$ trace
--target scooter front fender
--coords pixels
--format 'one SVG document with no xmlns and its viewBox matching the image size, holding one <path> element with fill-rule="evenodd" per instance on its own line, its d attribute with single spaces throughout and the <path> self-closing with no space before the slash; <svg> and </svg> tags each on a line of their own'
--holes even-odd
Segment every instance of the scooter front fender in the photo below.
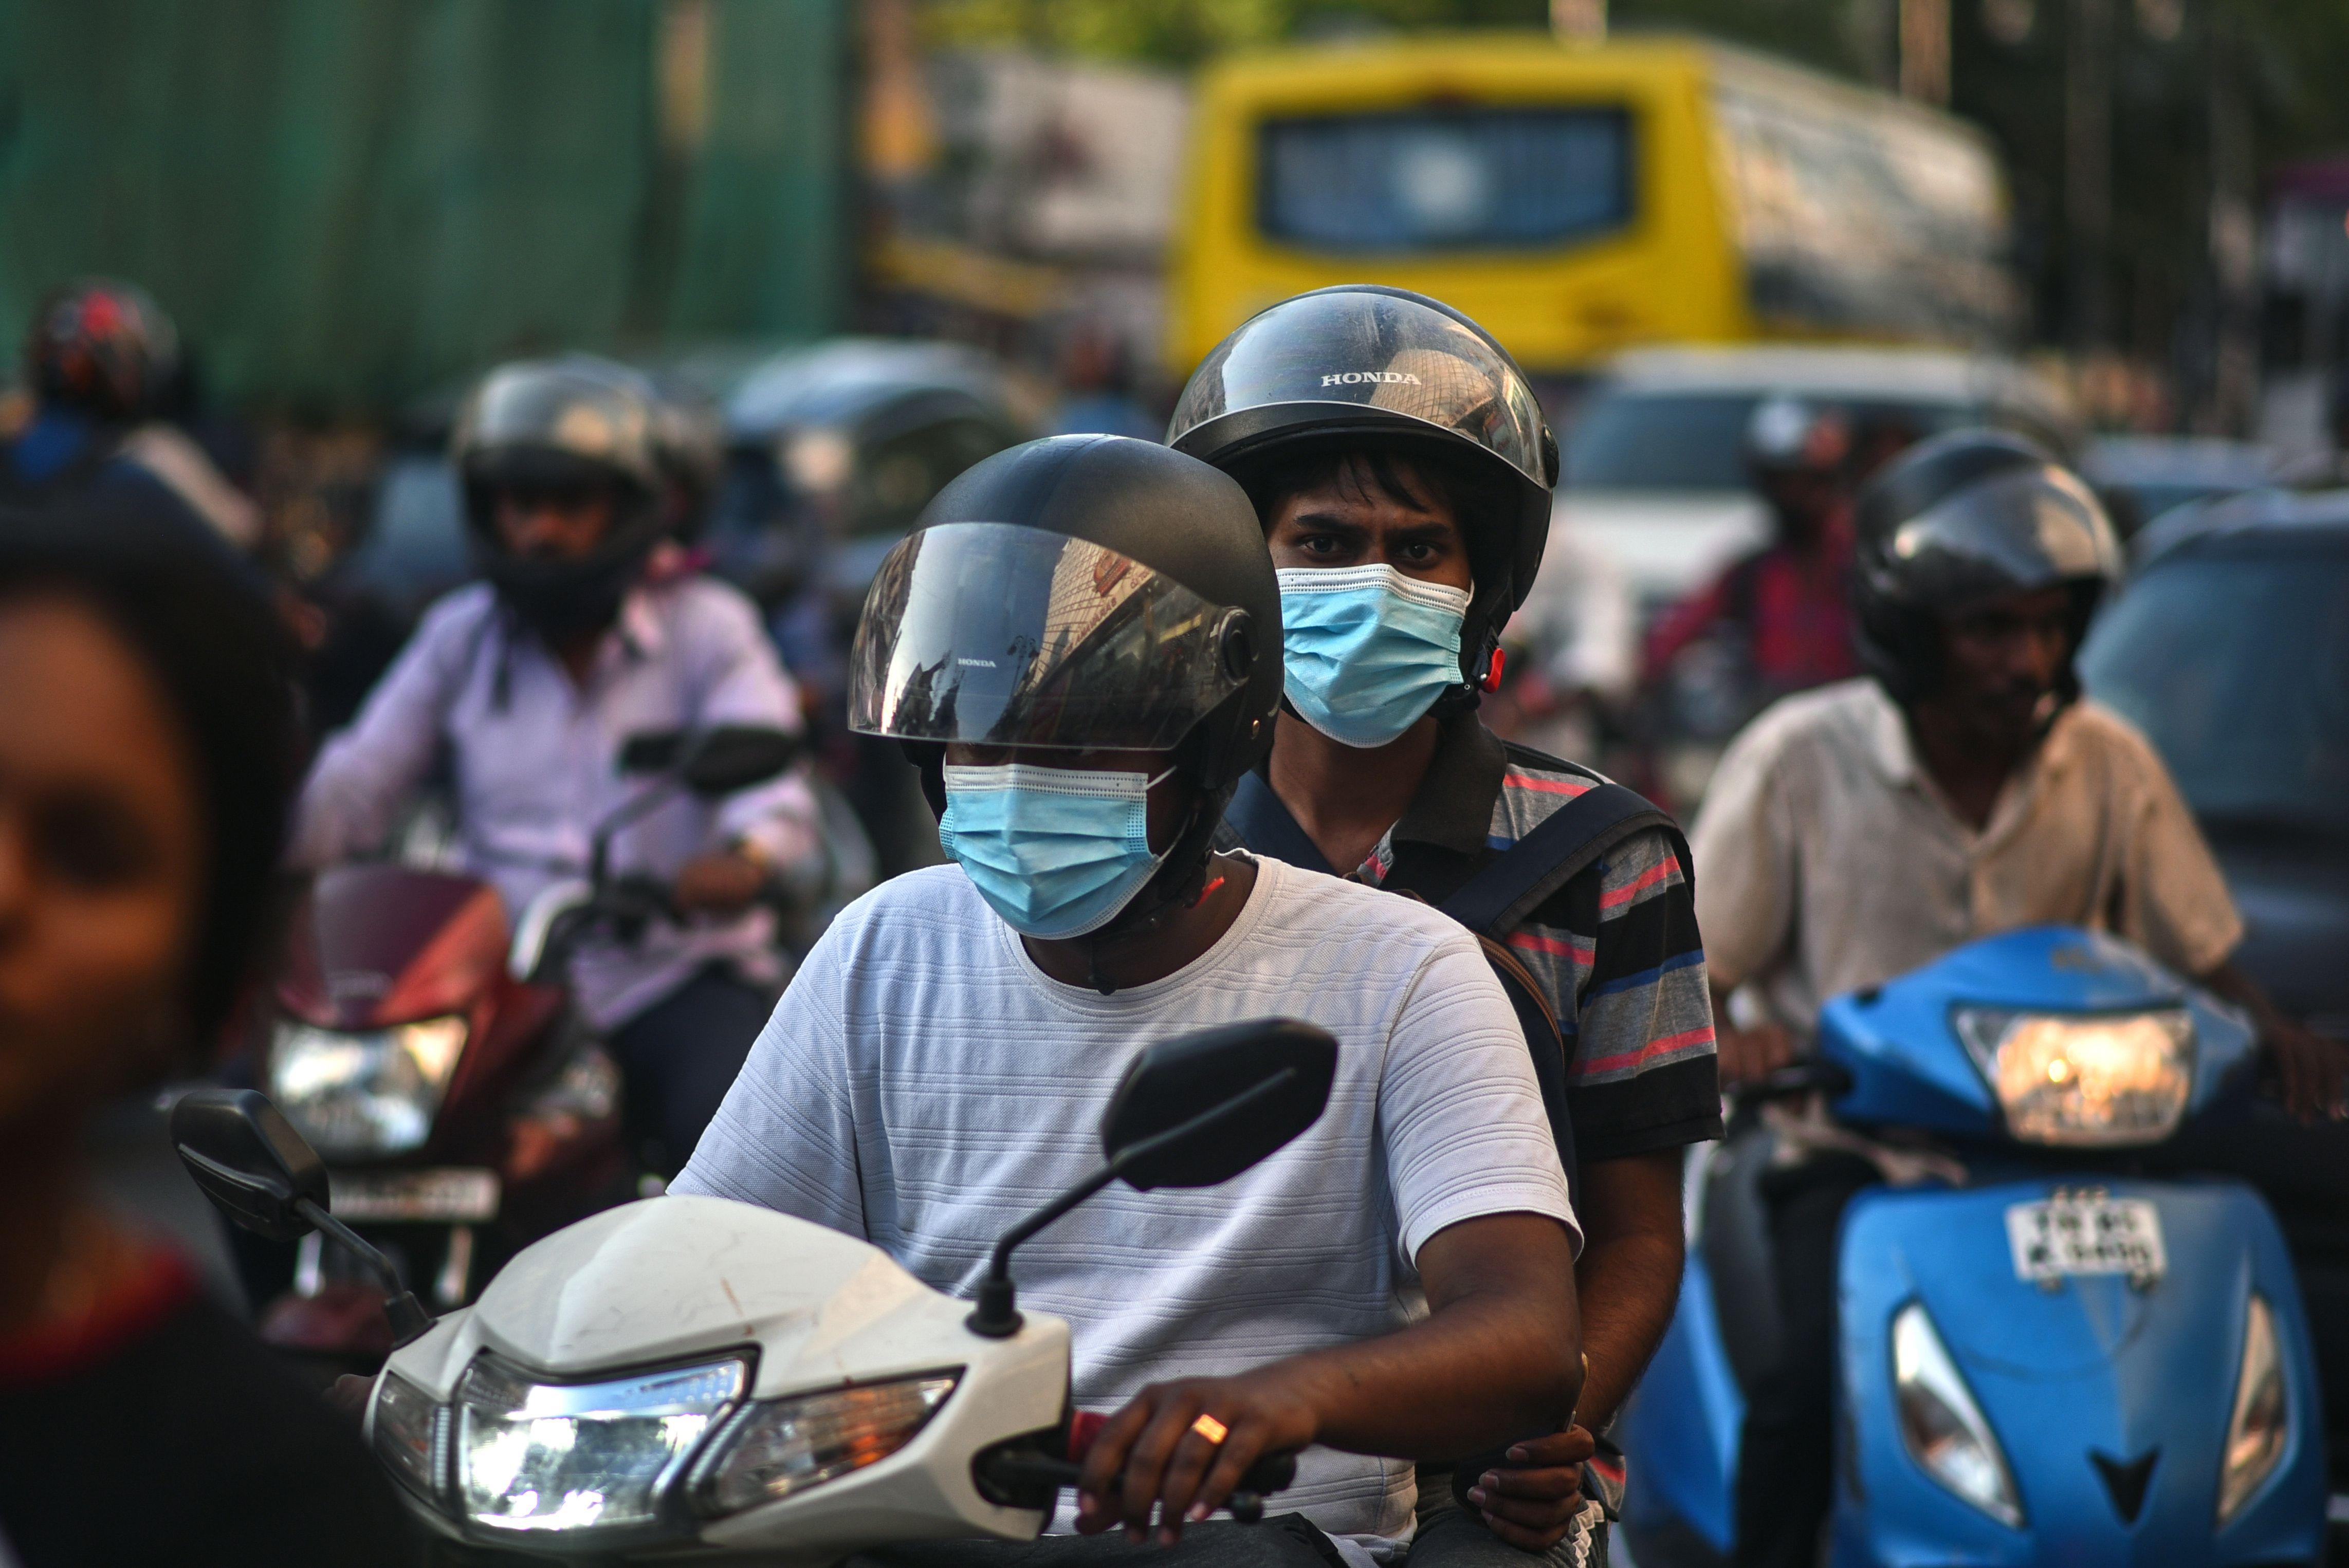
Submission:
<svg viewBox="0 0 2349 1568">
<path fill-rule="evenodd" d="M 1842 1419 L 1834 1540 L 1837 1568 L 2080 1563 L 2191 1565 L 2314 1562 L 2322 1556 L 2325 1520 L 2321 1413 L 2309 1334 L 2282 1237 L 2256 1194 L 2234 1182 L 2104 1182 L 2112 1198 L 2149 1201 L 2159 1216 L 2167 1265 L 2160 1278 L 2135 1283 L 2118 1274 L 2068 1276 L 2044 1284 L 2019 1278 L 2007 1228 L 2010 1209 L 2050 1198 L 2058 1183 L 2042 1179 L 1966 1191 L 1875 1189 L 1856 1198 L 1842 1226 L 1838 1290 Z M 1907 1449 L 1896 1400 L 1890 1335 L 1896 1314 L 1920 1304 L 1996 1438 L 2021 1501 L 2022 1524 L 2004 1524 L 1938 1483 Z M 2256 1292 L 2271 1310 L 2285 1372 L 2291 1431 L 2283 1456 L 2250 1501 L 2221 1527 L 2217 1515 L 2222 1454 L 2240 1374 L 2251 1298 Z M 2127 1494 L 2143 1477 L 2134 1512 Z"/>
</svg>

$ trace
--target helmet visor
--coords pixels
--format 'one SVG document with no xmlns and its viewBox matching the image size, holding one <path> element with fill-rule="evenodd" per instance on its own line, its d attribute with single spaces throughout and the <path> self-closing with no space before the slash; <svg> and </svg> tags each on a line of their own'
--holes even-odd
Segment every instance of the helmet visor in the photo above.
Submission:
<svg viewBox="0 0 2349 1568">
<path fill-rule="evenodd" d="M 883 562 L 868 594 L 852 653 L 848 723 L 854 731 L 909 740 L 1109 749 L 1167 749 L 1243 684 L 1248 665 L 1245 612 L 1214 604 L 1142 563 L 1095 543 L 1011 523 L 958 522 L 928 527 L 900 542 Z"/>
<path fill-rule="evenodd" d="M 2033 591 L 2076 580 L 2109 581 L 2118 573 L 2118 544 L 2100 504 L 2080 481 L 2060 469 L 2037 468 L 2013 471 L 1966 488 L 1943 502 L 1899 524 L 1887 542 L 1887 566 L 1906 583 L 1908 598 L 1945 610 L 2001 593 Z"/>
<path fill-rule="evenodd" d="M 1463 322 L 1417 301 L 1369 293 L 1335 292 L 1300 296 L 1268 309 L 1243 325 L 1213 352 L 1191 378 L 1169 424 L 1168 442 L 1179 446 L 1196 428 L 1227 415 L 1278 406 L 1329 404 L 1334 428 L 1350 410 L 1413 419 L 1490 450 L 1539 486 L 1548 487 L 1541 409 L 1525 377 L 1506 356 Z"/>
</svg>

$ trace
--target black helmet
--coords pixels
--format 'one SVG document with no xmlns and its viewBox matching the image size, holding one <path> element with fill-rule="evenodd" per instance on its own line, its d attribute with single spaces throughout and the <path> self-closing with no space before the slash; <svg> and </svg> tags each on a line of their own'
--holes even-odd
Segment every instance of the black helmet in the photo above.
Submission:
<svg viewBox="0 0 2349 1568">
<path fill-rule="evenodd" d="M 1231 789 L 1268 752 L 1283 686 L 1278 588 L 1253 509 L 1236 482 L 1208 466 L 1149 441 L 1077 434 L 1029 442 L 990 456 L 956 479 L 926 506 L 916 530 L 885 558 L 870 587 L 851 654 L 849 727 L 905 742 L 935 809 L 945 809 L 940 769 L 946 742 L 1170 751 L 1199 801 L 1161 868 L 1157 907 L 1191 893 Z"/>
<path fill-rule="evenodd" d="M 726 434 L 722 413 L 715 402 L 697 389 L 670 380 L 658 383 L 654 430 L 655 454 L 662 485 L 663 526 L 674 538 L 689 542 L 701 535 L 723 473 L 726 456 Z"/>
<path fill-rule="evenodd" d="M 1308 449 L 1359 444 L 1367 437 L 1388 448 L 1406 444 L 1495 486 L 1503 498 L 1495 517 L 1462 517 L 1475 583 L 1462 637 L 1463 682 L 1473 685 L 1485 675 L 1504 624 L 1530 592 L 1547 543 L 1558 449 L 1526 377 L 1506 350 L 1478 325 L 1447 304 L 1406 290 L 1351 284 L 1307 293 L 1269 307 L 1247 322 L 1212 351 L 1190 377 L 1169 424 L 1167 443 L 1248 483 L 1271 462 Z"/>
<path fill-rule="evenodd" d="M 132 422 L 150 416 L 180 369 L 178 337 L 172 323 L 144 291 L 124 283 L 88 278 L 57 290 L 36 309 L 27 347 L 28 370 L 36 393 L 45 402 L 78 409 L 109 422 Z"/>
<path fill-rule="evenodd" d="M 2061 585 L 2073 588 L 2075 650 L 2104 592 L 2119 574 L 2119 546 L 2103 508 L 2085 483 L 2037 446 L 2012 433 L 1978 429 L 1951 432 L 1920 444 L 1886 468 L 1862 490 L 1857 504 L 1857 560 L 1855 584 L 1858 651 L 1866 666 L 1896 699 L 1908 702 L 1930 694 L 1940 678 L 1940 622 L 1986 600 Z M 2059 691 L 2067 701 L 2077 693 L 2068 668 Z"/>
<path fill-rule="evenodd" d="M 486 574 L 518 614 L 546 635 L 560 636 L 607 624 L 660 534 L 660 475 L 656 441 L 657 397 L 645 378 L 624 366 L 582 355 L 557 360 L 509 364 L 488 374 L 467 400 L 451 438 L 451 459 L 462 481 L 467 515 Z M 496 494 L 502 490 L 605 490 L 614 498 L 613 525 L 603 545 L 585 561 L 557 562 L 516 558 L 499 547 L 494 529 Z"/>
</svg>

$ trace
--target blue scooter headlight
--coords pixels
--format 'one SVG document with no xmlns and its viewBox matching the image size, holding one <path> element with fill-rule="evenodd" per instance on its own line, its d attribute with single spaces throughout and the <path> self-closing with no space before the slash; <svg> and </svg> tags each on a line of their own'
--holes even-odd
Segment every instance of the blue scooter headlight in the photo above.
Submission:
<svg viewBox="0 0 2349 1568">
<path fill-rule="evenodd" d="M 1895 1397 L 1903 1444 L 1919 1465 L 1945 1489 L 2011 1528 L 2023 1528 L 2023 1513 L 2007 1461 L 1977 1403 L 1953 1363 L 1921 1304 L 1911 1301 L 1895 1315 L 1891 1330 Z"/>
<path fill-rule="evenodd" d="M 2000 1100 L 2009 1131 L 2018 1140 L 2053 1146 L 2110 1147 L 2157 1144 L 2175 1133 L 2192 1093 L 2195 1034 L 2192 1016 L 2182 1007 L 2115 1015 L 2064 1015 L 1959 1007 L 1952 1025 Z"/>
</svg>

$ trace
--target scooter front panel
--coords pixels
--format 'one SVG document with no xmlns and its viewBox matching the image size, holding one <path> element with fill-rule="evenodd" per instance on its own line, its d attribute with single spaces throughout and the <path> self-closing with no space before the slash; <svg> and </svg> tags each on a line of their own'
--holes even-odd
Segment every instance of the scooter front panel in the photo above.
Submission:
<svg viewBox="0 0 2349 1568">
<path fill-rule="evenodd" d="M 1839 1565 L 2126 1563 L 2243 1564 L 2316 1558 L 2323 1543 L 2322 1418 L 2298 1294 L 2279 1231 L 2253 1192 L 2234 1183 L 2100 1182 L 2109 1198 L 2148 1202 L 2158 1216 L 2166 1268 L 2153 1280 L 2090 1273 L 2038 1283 L 2020 1277 L 2008 1212 L 2063 1191 L 2061 1182 L 2037 1180 L 1972 1190 L 1875 1189 L 1856 1198 L 1843 1223 L 1839 1283 L 1841 1428 L 1848 1439 L 1838 1470 L 1834 1561 Z M 2001 1449 L 2023 1515 L 2018 1527 L 2001 1522 L 1932 1479 L 1904 1444 L 1894 1385 L 1892 1336 L 1897 1315 L 1920 1304 Z M 2252 1292 L 2270 1304 L 2287 1372 L 2292 1437 L 2273 1473 L 2223 1531 L 2216 1527 L 2220 1475 Z"/>
</svg>

